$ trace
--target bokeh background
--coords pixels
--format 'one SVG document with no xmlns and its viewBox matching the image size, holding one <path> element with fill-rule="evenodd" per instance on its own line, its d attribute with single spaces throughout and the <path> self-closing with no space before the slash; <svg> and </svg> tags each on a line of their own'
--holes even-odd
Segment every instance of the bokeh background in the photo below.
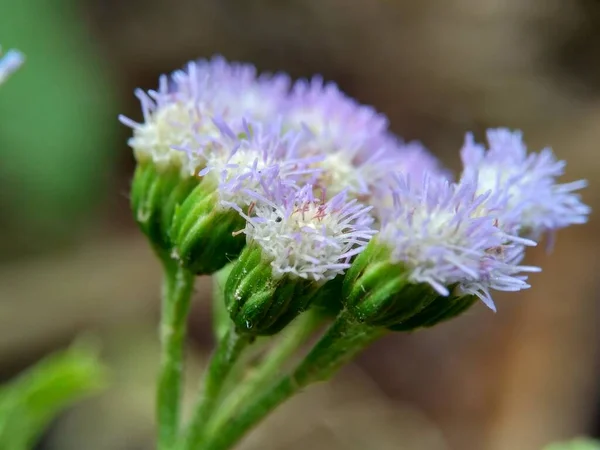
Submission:
<svg viewBox="0 0 600 450">
<path fill-rule="evenodd" d="M 116 122 L 119 112 L 137 119 L 142 115 L 132 94 L 134 87 L 154 88 L 159 74 L 181 67 L 187 60 L 219 53 L 230 59 L 253 62 L 260 70 L 285 70 L 296 78 L 321 73 L 354 97 L 387 113 L 393 130 L 407 139 L 419 139 L 454 170 L 464 133 L 473 129 L 481 140 L 486 127 L 505 126 L 522 129 L 532 150 L 551 145 L 559 156 L 569 160 L 567 180 L 586 178 L 591 182 L 583 198 L 596 209 L 600 203 L 600 3 L 592 0 L 33 0 L 0 0 L 0 41 L 5 48 L 20 48 L 28 57 L 26 65 L 0 90 L 0 380 L 6 380 L 81 334 L 93 334 L 101 342 L 103 357 L 112 370 L 110 389 L 72 408 L 55 421 L 38 448 L 45 450 L 139 450 L 153 448 L 153 384 L 157 361 L 156 327 L 160 270 L 130 216 L 127 195 L 134 162 L 126 141 L 130 131 Z M 243 449 L 535 450 L 554 440 L 582 434 L 600 435 L 599 223 L 593 214 L 589 224 L 562 232 L 550 257 L 540 248 L 530 253 L 529 262 L 544 267 L 544 273 L 532 277 L 533 289 L 518 295 L 497 296 L 497 315 L 478 304 L 463 317 L 429 331 L 391 336 L 373 346 L 331 384 L 314 387 L 282 409 L 243 444 Z M 200 278 L 191 322 L 189 390 L 185 400 L 191 401 L 203 365 L 212 345 L 209 316 L 210 281 Z"/>
</svg>

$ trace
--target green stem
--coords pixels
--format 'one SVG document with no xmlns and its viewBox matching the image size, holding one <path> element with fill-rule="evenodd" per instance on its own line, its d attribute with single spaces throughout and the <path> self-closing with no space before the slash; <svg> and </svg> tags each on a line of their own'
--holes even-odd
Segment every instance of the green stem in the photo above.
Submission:
<svg viewBox="0 0 600 450">
<path fill-rule="evenodd" d="M 160 327 L 161 353 L 161 360 L 158 379 L 156 399 L 158 430 L 158 449 L 163 450 L 171 450 L 177 438 L 179 423 L 184 347 L 186 332 L 186 324 L 189 311 L 194 283 L 194 275 L 171 261 L 164 259 L 164 281 L 162 295 L 162 307 Z"/>
<path fill-rule="evenodd" d="M 189 425 L 183 445 L 183 450 L 191 450 L 198 447 L 205 440 L 206 426 L 216 406 L 226 381 L 230 373 L 243 350 L 251 343 L 251 337 L 237 334 L 231 327 L 220 341 L 211 359 L 204 381 L 204 387 Z"/>
<path fill-rule="evenodd" d="M 265 358 L 252 374 L 239 387 L 229 394 L 226 400 L 219 409 L 215 417 L 211 419 L 207 432 L 208 436 L 215 430 L 225 425 L 230 419 L 238 408 L 259 395 L 282 371 L 285 364 L 317 329 L 324 321 L 323 316 L 316 311 L 310 310 L 300 316 L 283 332 L 283 336 L 267 354 Z"/>
<path fill-rule="evenodd" d="M 212 275 L 212 317 L 213 335 L 218 343 L 226 333 L 230 326 L 231 320 L 225 303 L 224 292 L 225 284 L 234 265 L 231 263 Z"/>
<path fill-rule="evenodd" d="M 270 390 L 263 396 L 245 408 L 221 428 L 215 429 L 201 450 L 229 450 L 251 429 L 277 407 L 305 387 L 312 383 L 327 380 L 332 377 L 334 373 L 370 343 L 384 334 L 386 329 L 368 326 L 357 322 L 347 313 L 343 311 L 333 324 L 306 357 L 290 375 L 284 377 Z"/>
</svg>

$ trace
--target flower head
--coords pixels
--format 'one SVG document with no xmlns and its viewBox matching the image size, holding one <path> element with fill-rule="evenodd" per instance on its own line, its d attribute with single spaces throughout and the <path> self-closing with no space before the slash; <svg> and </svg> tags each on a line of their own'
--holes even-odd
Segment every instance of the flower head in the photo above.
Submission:
<svg viewBox="0 0 600 450">
<path fill-rule="evenodd" d="M 195 84 L 206 83 L 208 93 L 215 108 L 220 111 L 220 115 L 230 120 L 243 118 L 261 121 L 275 119 L 279 116 L 290 87 L 290 80 L 288 75 L 281 73 L 274 74 L 266 73 L 258 74 L 256 68 L 251 64 L 236 62 L 229 62 L 221 56 L 216 56 L 209 60 L 200 60 L 194 63 L 189 63 L 195 65 Z M 186 73 L 181 71 L 181 79 L 186 80 Z"/>
<path fill-rule="evenodd" d="M 388 163 L 383 143 L 387 126 L 387 119 L 370 107 L 359 104 L 342 93 L 334 83 L 324 83 L 321 77 L 315 77 L 310 80 L 300 80 L 295 83 L 283 111 L 283 118 L 285 126 L 293 129 L 306 128 L 315 138 L 300 149 L 305 156 L 323 155 L 318 165 L 321 170 L 318 177 L 309 181 L 330 197 L 347 189 L 349 196 L 356 198 L 370 197 L 373 192 L 373 187 Z"/>
<path fill-rule="evenodd" d="M 241 211 L 253 202 L 257 193 L 275 181 L 286 188 L 296 188 L 298 183 L 305 178 L 313 176 L 317 170 L 309 166 L 319 161 L 321 157 L 305 158 L 299 155 L 299 148 L 310 136 L 303 131 L 289 131 L 283 134 L 280 123 L 263 124 L 259 122 L 244 122 L 237 135 L 228 124 L 221 120 L 215 120 L 215 125 L 219 131 L 219 136 L 207 142 L 204 146 L 188 153 L 192 155 L 199 153 L 207 160 L 206 168 L 199 173 L 200 176 L 213 176 L 217 178 L 219 199 L 220 206 Z"/>
<path fill-rule="evenodd" d="M 498 217 L 504 227 L 519 229 L 521 234 L 537 240 L 544 233 L 575 224 L 585 223 L 591 209 L 580 201 L 580 196 L 575 192 L 586 186 L 586 182 L 581 180 L 565 184 L 557 184 L 557 179 L 563 174 L 566 163 L 556 159 L 551 149 L 547 148 L 538 153 L 528 153 L 520 132 L 501 128 L 488 130 L 487 135 L 489 149 L 475 142 L 472 134 L 467 134 L 461 153 L 464 166 L 463 179 L 471 178 L 477 184 L 477 193 L 494 192 L 505 192 L 507 196 L 507 205 L 506 212 L 511 215 Z"/>
<path fill-rule="evenodd" d="M 489 193 L 477 194 L 475 184 L 466 182 L 452 183 L 441 177 L 426 174 L 420 186 L 415 187 L 406 177 L 396 177 L 396 185 L 393 193 L 394 203 L 393 213 L 384 224 L 378 239 L 390 248 L 392 262 L 403 264 L 409 272 L 409 277 L 412 282 L 429 284 L 442 296 L 450 295 L 450 287 L 458 285 L 459 289 L 479 296 L 490 308 L 495 309 L 489 289 L 514 291 L 529 287 L 521 273 L 535 271 L 539 269 L 519 265 L 524 245 L 535 245 L 530 241 L 508 234 L 499 227 L 493 216 L 486 212 L 502 210 L 507 207 L 503 197 Z"/>
<path fill-rule="evenodd" d="M 25 60 L 24 55 L 20 52 L 16 50 L 9 50 L 3 57 L 2 55 L 1 46 L 0 49 L 0 85 L 14 72 L 22 66 Z"/>
<path fill-rule="evenodd" d="M 293 86 L 284 111 L 285 122 L 291 127 L 306 126 L 318 137 L 325 153 L 331 150 L 338 150 L 356 142 L 372 140 L 374 136 L 384 133 L 387 128 L 387 118 L 370 107 L 358 103 L 341 92 L 335 83 L 325 83 L 321 77 L 316 76 L 310 80 L 298 80 Z"/>
<path fill-rule="evenodd" d="M 219 136 L 219 130 L 212 119 L 220 117 L 237 126 L 241 126 L 243 119 L 271 119 L 270 115 L 276 113 L 287 89 L 287 78 L 280 76 L 273 77 L 266 75 L 257 78 L 254 66 L 235 63 L 228 64 L 223 58 L 215 58 L 209 61 L 203 60 L 189 63 L 185 70 L 176 71 L 169 77 L 161 76 L 158 90 L 146 92 L 138 89 L 135 94 L 141 101 L 144 123 L 137 123 L 126 117 L 120 116 L 121 122 L 133 129 L 135 133 L 129 142 L 138 161 L 153 161 L 159 169 L 172 166 L 181 167 L 183 173 L 187 175 L 196 173 L 204 168 L 206 160 L 201 154 L 190 155 L 190 153 L 180 151 L 196 145 L 202 145 L 211 139 Z"/>
<path fill-rule="evenodd" d="M 324 281 L 332 279 L 346 270 L 350 265 L 351 257 L 361 252 L 370 239 L 376 232 L 371 226 L 373 221 L 368 212 L 371 208 L 360 205 L 356 200 L 346 201 L 346 193 L 340 193 L 327 201 L 313 197 L 311 185 L 294 192 L 279 186 L 269 192 L 269 196 L 259 196 L 252 217 L 248 217 L 245 231 L 248 241 L 256 243 L 262 248 L 263 256 L 271 261 L 273 277 L 282 277 L 286 274 L 315 281 Z"/>
<path fill-rule="evenodd" d="M 427 173 L 433 176 L 450 179 L 450 175 L 441 165 L 438 159 L 433 156 L 420 142 L 414 141 L 405 143 L 394 136 L 388 135 L 386 139 L 385 151 L 381 166 L 377 170 L 378 178 L 373 190 L 376 194 L 371 197 L 371 203 L 375 208 L 376 216 L 383 221 L 388 214 L 393 214 L 393 187 L 397 182 L 397 177 L 400 176 L 410 182 L 412 189 L 419 189 Z"/>
</svg>

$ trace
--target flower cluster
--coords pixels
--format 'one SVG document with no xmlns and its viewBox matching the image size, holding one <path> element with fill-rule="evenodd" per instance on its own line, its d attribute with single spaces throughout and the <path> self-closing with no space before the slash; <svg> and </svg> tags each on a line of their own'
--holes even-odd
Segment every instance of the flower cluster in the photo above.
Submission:
<svg viewBox="0 0 600 450">
<path fill-rule="evenodd" d="M 528 154 L 520 133 L 504 129 L 488 130 L 489 150 L 468 134 L 462 151 L 463 171 L 455 180 L 419 142 L 405 143 L 391 134 L 386 117 L 346 96 L 336 85 L 317 77 L 292 83 L 286 75 L 258 74 L 253 66 L 216 59 L 191 62 L 185 69 L 160 78 L 158 91 L 135 91 L 142 104 L 142 124 L 121 116 L 120 120 L 134 130 L 129 143 L 139 164 L 150 164 L 159 174 L 173 167 L 182 180 L 193 179 L 200 183 L 176 205 L 173 227 L 169 232 L 174 258 L 199 273 L 212 273 L 245 248 L 235 280 L 230 283 L 231 298 L 252 306 L 243 317 L 255 317 L 255 294 L 240 291 L 246 284 L 239 278 L 253 271 L 250 263 L 263 267 L 252 276 L 268 277 L 268 296 L 292 295 L 281 290 L 281 280 L 307 280 L 319 286 L 348 272 L 343 293 L 356 304 L 364 301 L 382 310 L 358 313 L 360 320 L 377 316 L 378 323 L 390 323 L 381 318 L 381 311 L 393 310 L 405 320 L 408 309 L 389 306 L 389 302 L 404 302 L 412 286 L 426 287 L 434 294 L 427 298 L 478 298 L 495 310 L 490 291 L 516 291 L 529 287 L 526 274 L 540 269 L 522 264 L 526 248 L 535 245 L 541 236 L 572 224 L 584 223 L 590 211 L 577 194 L 586 182 L 557 183 L 566 166 L 548 149 Z M 229 249 L 227 256 L 213 256 L 223 248 Z M 219 263 L 192 264 L 198 258 Z M 239 234 L 246 234 L 246 244 L 239 244 Z M 421 302 L 419 308 L 433 308 Z M 240 309 L 231 302 L 231 311 Z"/>
</svg>

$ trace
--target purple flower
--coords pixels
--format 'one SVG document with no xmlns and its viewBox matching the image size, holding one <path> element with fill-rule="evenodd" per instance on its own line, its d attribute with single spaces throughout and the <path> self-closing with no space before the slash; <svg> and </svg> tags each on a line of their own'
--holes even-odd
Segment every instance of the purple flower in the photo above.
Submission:
<svg viewBox="0 0 600 450">
<path fill-rule="evenodd" d="M 275 182 L 290 190 L 299 190 L 298 185 L 305 178 L 314 176 L 315 170 L 312 166 L 318 163 L 320 157 L 306 158 L 300 156 L 298 148 L 311 136 L 304 132 L 289 131 L 283 134 L 279 123 L 264 124 L 257 122 L 244 122 L 240 132 L 236 133 L 224 121 L 216 119 L 215 124 L 219 131 L 219 136 L 207 142 L 204 146 L 194 151 L 189 151 L 190 159 L 197 158 L 196 153 L 200 153 L 207 161 L 205 169 L 198 173 L 202 177 L 216 177 L 219 200 L 222 207 L 231 208 L 241 211 L 254 201 L 255 193 L 261 191 Z"/>
<path fill-rule="evenodd" d="M 254 120 L 269 120 L 277 118 L 282 108 L 290 86 L 290 79 L 286 74 L 280 73 L 274 75 L 268 73 L 258 74 L 256 68 L 251 64 L 236 62 L 229 62 L 221 56 L 216 56 L 209 60 L 202 60 L 188 63 L 187 70 L 175 72 L 173 78 L 180 90 L 192 96 L 199 96 L 210 101 L 214 109 L 218 111 L 218 115 L 230 121 L 239 120 L 244 118 Z M 203 92 L 198 92 L 200 86 Z"/>
<path fill-rule="evenodd" d="M 475 184 L 467 182 L 453 183 L 443 177 L 426 173 L 420 183 L 414 183 L 405 176 L 396 176 L 393 191 L 394 209 L 383 225 L 378 239 L 390 248 L 392 262 L 404 265 L 409 272 L 409 278 L 416 283 L 428 283 L 442 296 L 450 295 L 450 288 L 456 286 L 464 292 L 478 295 L 490 309 L 496 310 L 490 294 L 490 289 L 514 291 L 529 287 L 522 272 L 536 272 L 538 268 L 519 265 L 524 245 L 536 245 L 533 242 L 508 234 L 497 226 L 497 220 L 487 212 L 501 210 L 507 207 L 503 198 L 489 193 L 477 194 Z"/>
<path fill-rule="evenodd" d="M 349 196 L 367 201 L 372 196 L 374 185 L 378 182 L 388 163 L 389 156 L 384 146 L 387 127 L 387 119 L 372 108 L 358 103 L 342 93 L 334 83 L 324 83 L 321 77 L 315 77 L 310 80 L 300 80 L 295 83 L 283 110 L 283 118 L 285 126 L 294 129 L 306 128 L 315 138 L 302 148 L 302 153 L 307 156 L 323 155 L 323 159 L 318 166 L 321 170 L 318 178 L 309 181 L 329 197 L 347 189 Z"/>
<path fill-rule="evenodd" d="M 188 153 L 179 151 L 219 136 L 220 132 L 212 120 L 218 117 L 226 120 L 235 127 L 241 127 L 244 120 L 272 120 L 280 109 L 289 84 L 287 77 L 282 75 L 274 76 L 263 75 L 257 78 L 254 66 L 237 63 L 227 63 L 223 58 L 217 57 L 209 61 L 203 60 L 189 63 L 185 70 L 178 70 L 169 77 L 161 75 L 158 90 L 145 92 L 138 88 L 135 93 L 141 102 L 144 122 L 137 123 L 126 117 L 120 116 L 121 122 L 133 129 L 135 133 L 129 142 L 138 161 L 153 161 L 159 169 L 173 166 L 180 167 L 183 173 L 187 175 L 195 173 L 204 168 L 206 160 L 202 158 L 190 159 Z"/>
<path fill-rule="evenodd" d="M 14 72 L 22 66 L 25 60 L 24 55 L 20 52 L 16 50 L 9 50 L 6 54 L 2 56 L 1 46 L 0 49 L 0 85 Z"/>
<path fill-rule="evenodd" d="M 386 139 L 386 144 L 384 154 L 381 159 L 382 163 L 376 168 L 379 177 L 373 188 L 374 194 L 370 202 L 375 208 L 375 213 L 381 220 L 385 220 L 386 215 L 393 213 L 393 195 L 394 189 L 389 188 L 396 185 L 398 176 L 410 181 L 411 189 L 419 189 L 426 173 L 444 178 L 451 179 L 448 171 L 443 169 L 438 159 L 433 156 L 420 142 L 414 141 L 405 143 L 393 135 L 389 135 Z"/>
<path fill-rule="evenodd" d="M 383 135 L 387 128 L 388 123 L 387 118 L 371 107 L 360 104 L 340 91 L 335 83 L 325 83 L 321 77 L 316 76 L 309 80 L 298 80 L 294 84 L 284 110 L 284 116 L 286 124 L 291 127 L 305 126 L 317 136 L 323 152 L 336 151 L 360 142 L 367 144 L 375 138 Z"/>
<path fill-rule="evenodd" d="M 477 192 L 505 192 L 507 196 L 506 215 L 499 215 L 500 224 L 507 229 L 517 229 L 522 235 L 536 239 L 545 233 L 572 225 L 586 223 L 591 208 L 581 202 L 580 196 L 575 192 L 586 186 L 586 182 L 581 180 L 565 184 L 558 184 L 557 180 L 564 172 L 566 162 L 557 160 L 549 147 L 538 153 L 528 153 L 520 132 L 501 128 L 488 130 L 487 135 L 489 149 L 475 142 L 472 134 L 467 134 L 461 153 L 464 166 L 463 179 L 472 179 L 477 185 Z"/>
<path fill-rule="evenodd" d="M 361 252 L 376 232 L 372 227 L 373 220 L 369 214 L 370 207 L 366 207 L 354 200 L 348 200 L 344 191 L 327 201 L 314 196 L 312 186 L 308 185 L 294 191 L 276 182 L 267 187 L 264 193 L 255 195 L 256 203 L 251 216 L 246 216 L 247 222 L 245 231 L 248 241 L 257 243 L 262 249 L 263 257 L 271 261 L 273 276 L 277 278 L 286 275 L 322 282 L 332 279 L 341 274 L 349 267 L 351 257 Z"/>
</svg>

